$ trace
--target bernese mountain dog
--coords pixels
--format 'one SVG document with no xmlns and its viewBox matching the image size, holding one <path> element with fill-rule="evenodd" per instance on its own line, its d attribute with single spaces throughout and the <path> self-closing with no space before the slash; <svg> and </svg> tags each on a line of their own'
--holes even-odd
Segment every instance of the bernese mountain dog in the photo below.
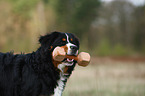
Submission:
<svg viewBox="0 0 145 96">
<path fill-rule="evenodd" d="M 58 96 L 62 96 L 62 93 L 65 87 L 67 80 L 70 76 L 77 62 L 75 60 L 66 58 L 61 62 L 54 61 L 52 57 L 52 53 L 55 48 L 59 46 L 60 47 L 64 47 L 66 50 L 67 55 L 74 55 L 74 56 L 78 54 L 79 46 L 79 40 L 72 33 L 52 32 L 53 33 L 49 34 L 40 37 L 39 41 L 41 45 L 36 51 L 31 53 L 25 54 L 15 54 L 14 56 L 13 52 L 4 53 L 0 53 L 0 96 L 52 96 L 50 95 Z"/>
</svg>

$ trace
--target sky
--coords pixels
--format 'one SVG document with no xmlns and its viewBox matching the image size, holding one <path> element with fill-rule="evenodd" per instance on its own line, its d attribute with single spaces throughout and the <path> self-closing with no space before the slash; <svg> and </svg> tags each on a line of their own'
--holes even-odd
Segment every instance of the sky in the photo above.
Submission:
<svg viewBox="0 0 145 96">
<path fill-rule="evenodd" d="M 132 2 L 135 6 L 136 4 L 136 6 L 145 4 L 145 0 L 126 0 Z M 114 0 L 100 0 L 102 1 L 109 2 Z"/>
</svg>

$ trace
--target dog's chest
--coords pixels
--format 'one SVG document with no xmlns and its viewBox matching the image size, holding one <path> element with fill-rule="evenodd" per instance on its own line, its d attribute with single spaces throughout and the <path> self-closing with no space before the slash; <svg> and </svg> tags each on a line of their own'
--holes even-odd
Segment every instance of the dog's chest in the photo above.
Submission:
<svg viewBox="0 0 145 96">
<path fill-rule="evenodd" d="M 66 83 L 66 82 L 68 78 L 66 78 L 63 76 L 62 75 L 58 81 L 57 80 L 58 85 L 54 90 L 54 96 L 62 96 L 62 93 L 65 87 Z"/>
<path fill-rule="evenodd" d="M 74 63 L 75 62 L 70 63 L 66 63 L 62 62 L 64 63 L 58 65 L 58 69 L 61 71 L 60 74 L 60 79 L 57 81 L 58 85 L 54 90 L 54 96 L 62 96 L 62 93 L 65 87 L 67 80 L 70 76 L 71 75 L 67 73 L 68 66 L 69 67 L 71 67 Z"/>
</svg>

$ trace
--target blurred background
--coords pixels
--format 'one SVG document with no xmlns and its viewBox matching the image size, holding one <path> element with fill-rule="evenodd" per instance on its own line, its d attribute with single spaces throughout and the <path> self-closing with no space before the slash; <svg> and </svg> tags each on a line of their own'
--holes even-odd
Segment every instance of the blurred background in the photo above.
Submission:
<svg viewBox="0 0 145 96">
<path fill-rule="evenodd" d="M 92 58 L 90 65 L 86 68 L 82 68 L 78 66 L 69 81 L 63 96 L 145 96 L 145 31 L 145 0 L 0 0 L 0 52 L 5 52 L 9 51 L 14 50 L 15 53 L 26 52 L 24 53 L 35 51 L 40 46 L 38 40 L 40 36 L 53 31 L 69 32 L 73 33 L 80 39 L 81 45 L 81 51 L 86 51 L 91 54 Z"/>
</svg>

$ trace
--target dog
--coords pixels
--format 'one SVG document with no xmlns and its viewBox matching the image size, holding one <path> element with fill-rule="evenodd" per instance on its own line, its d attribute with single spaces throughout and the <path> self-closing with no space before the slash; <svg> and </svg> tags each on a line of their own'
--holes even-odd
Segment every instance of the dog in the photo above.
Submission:
<svg viewBox="0 0 145 96">
<path fill-rule="evenodd" d="M 66 83 L 72 72 L 77 62 L 75 60 L 66 58 L 61 62 L 60 62 L 53 60 L 52 55 L 53 50 L 57 47 L 63 47 L 68 55 L 72 55 L 76 56 L 78 54 L 79 46 L 79 41 L 77 37 L 71 33 L 55 32 L 50 33 L 52 34 L 46 34 L 45 36 L 41 36 L 39 40 L 40 44 L 40 47 L 34 52 L 26 54 L 15 54 L 14 56 L 13 52 L 4 53 L 0 53 L 0 96 L 53 96 L 51 95 L 58 96 L 62 96 L 62 93 L 65 87 Z"/>
</svg>

